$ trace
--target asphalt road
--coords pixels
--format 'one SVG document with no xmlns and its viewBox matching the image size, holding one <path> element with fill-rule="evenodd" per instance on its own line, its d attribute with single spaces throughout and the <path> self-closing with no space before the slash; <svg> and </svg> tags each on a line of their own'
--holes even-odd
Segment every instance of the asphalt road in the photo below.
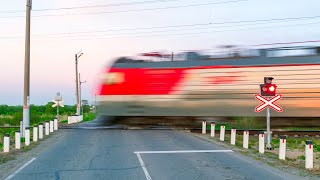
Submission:
<svg viewBox="0 0 320 180">
<path fill-rule="evenodd" d="M 11 175 L 11 179 L 17 180 L 72 179 L 80 180 L 85 179 L 93 180 L 102 179 L 116 179 L 145 180 L 143 179 L 164 180 L 177 179 L 182 180 L 215 179 L 219 180 L 226 179 L 295 179 L 295 177 L 247 158 L 234 152 L 228 152 L 224 148 L 201 139 L 181 131 L 167 130 L 130 130 L 108 129 L 65 129 L 58 132 L 65 134 L 55 139 L 55 142 L 48 144 L 45 150 L 30 159 L 23 169 L 18 173 Z M 198 150 L 210 150 L 210 152 L 198 152 Z"/>
</svg>

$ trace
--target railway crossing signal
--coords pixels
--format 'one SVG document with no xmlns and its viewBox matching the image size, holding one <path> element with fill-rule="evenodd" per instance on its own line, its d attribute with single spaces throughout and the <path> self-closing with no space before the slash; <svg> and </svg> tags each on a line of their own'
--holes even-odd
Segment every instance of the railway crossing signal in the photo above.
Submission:
<svg viewBox="0 0 320 180">
<path fill-rule="evenodd" d="M 282 108 L 274 103 L 282 98 L 282 96 L 278 94 L 276 94 L 276 92 L 277 86 L 274 84 L 272 84 L 273 77 L 264 77 L 264 84 L 260 84 L 260 94 L 256 94 L 255 97 L 255 98 L 263 103 L 258 106 L 255 108 L 255 112 L 260 112 L 265 109 L 267 109 L 266 116 L 267 132 L 267 143 L 266 148 L 268 149 L 272 149 L 271 142 L 270 120 L 270 107 L 276 111 L 279 112 L 283 112 Z"/>
<path fill-rule="evenodd" d="M 63 104 L 64 100 L 62 100 L 62 95 L 61 97 L 59 92 L 58 92 L 55 98 L 56 99 L 51 101 L 55 104 L 52 105 L 52 107 L 57 107 L 57 118 L 59 121 L 59 105 L 60 107 L 64 107 L 64 105 Z"/>
</svg>

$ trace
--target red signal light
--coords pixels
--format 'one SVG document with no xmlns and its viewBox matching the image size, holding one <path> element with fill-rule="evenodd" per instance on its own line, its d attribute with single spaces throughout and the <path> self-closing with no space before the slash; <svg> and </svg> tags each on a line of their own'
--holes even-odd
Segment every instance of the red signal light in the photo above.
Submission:
<svg viewBox="0 0 320 180">
<path fill-rule="evenodd" d="M 272 85 L 271 86 L 270 85 L 268 89 L 270 92 L 274 92 L 276 87 Z"/>
<path fill-rule="evenodd" d="M 260 92 L 262 96 L 275 96 L 276 92 L 276 90 L 277 86 L 274 84 L 261 84 L 260 87 Z"/>
</svg>

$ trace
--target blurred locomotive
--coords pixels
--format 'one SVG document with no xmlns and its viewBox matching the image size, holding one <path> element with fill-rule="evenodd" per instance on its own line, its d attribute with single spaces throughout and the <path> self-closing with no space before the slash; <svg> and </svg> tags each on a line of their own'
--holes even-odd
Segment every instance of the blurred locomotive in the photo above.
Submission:
<svg viewBox="0 0 320 180">
<path fill-rule="evenodd" d="M 169 55 L 162 55 L 158 53 L 144 54 L 144 60 L 123 57 L 118 59 L 110 68 L 106 68 L 99 86 L 97 99 L 99 103 L 100 114 L 115 117 L 123 116 L 128 117 L 206 117 L 266 116 L 264 112 L 256 113 L 254 109 L 259 103 L 253 96 L 259 92 L 259 86 L 263 81 L 263 77 L 274 77 L 273 83 L 277 84 L 277 94 L 283 94 L 283 99 L 276 103 L 284 109 L 283 113 L 271 112 L 271 117 L 320 117 L 320 47 L 288 47 L 284 48 L 272 48 L 246 51 L 246 53 L 239 52 L 225 55 L 208 56 L 193 52 L 182 53 L 174 57 Z"/>
</svg>

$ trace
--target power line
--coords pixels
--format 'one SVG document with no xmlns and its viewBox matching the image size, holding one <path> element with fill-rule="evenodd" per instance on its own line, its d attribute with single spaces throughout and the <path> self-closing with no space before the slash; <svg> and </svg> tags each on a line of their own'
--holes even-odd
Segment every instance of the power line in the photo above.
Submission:
<svg viewBox="0 0 320 180">
<path fill-rule="evenodd" d="M 160 3 L 167 2 L 171 2 L 182 1 L 180 0 L 150 0 L 146 1 L 139 1 L 123 3 L 115 3 L 98 5 L 84 6 L 65 7 L 57 8 L 38 9 L 31 10 L 35 12 L 48 11 L 54 11 L 65 10 L 82 9 L 100 8 L 106 7 L 119 6 L 127 6 L 134 5 L 147 4 Z M 16 10 L 14 11 L 0 11 L 0 14 L 4 14 L 19 13 L 25 12 L 25 10 Z"/>
<path fill-rule="evenodd" d="M 202 34 L 219 33 L 237 31 L 242 31 L 260 29 L 278 28 L 288 27 L 305 25 L 320 24 L 320 22 L 316 22 L 314 23 L 304 23 L 287 25 L 275 26 L 260 27 L 252 28 L 233 29 L 231 30 L 219 30 L 215 31 L 197 32 L 183 33 L 169 34 L 162 34 L 150 35 L 144 36 L 146 35 L 136 36 L 118 37 L 100 37 L 97 39 L 106 39 L 123 38 L 134 38 L 149 37 L 153 37 L 170 36 L 179 36 L 183 35 Z M 70 39 L 73 40 L 92 40 L 88 38 L 87 39 L 83 39 L 77 38 L 79 39 Z"/>
<path fill-rule="evenodd" d="M 263 46 L 278 45 L 282 45 L 297 44 L 302 44 L 309 43 L 320 42 L 320 40 L 310 40 L 306 41 L 298 41 L 288 42 L 284 42 L 270 43 L 262 44 L 250 45 L 253 46 Z"/>
<path fill-rule="evenodd" d="M 191 35 L 195 34 L 197 35 L 201 34 L 220 33 L 236 31 L 242 31 L 259 29 L 278 28 L 294 26 L 309 25 L 315 24 L 319 24 L 320 22 L 316 22 L 314 23 L 304 23 L 287 25 L 275 26 L 268 26 L 264 27 L 248 28 L 237 29 L 225 30 L 208 31 L 200 32 L 190 32 L 184 33 L 166 34 L 160 34 L 148 35 L 130 36 L 126 36 L 128 37 L 123 36 L 103 37 L 95 38 L 96 39 L 105 39 L 124 38 L 137 38 L 148 37 L 152 37 L 171 36 L 176 36 L 187 35 Z M 69 36 L 62 36 L 54 38 L 70 38 L 70 40 L 92 40 L 93 38 L 86 38 L 87 36 L 81 36 L 85 38 L 81 38 L 73 38 Z M 116 35 L 115 33 L 114 35 Z"/>
<path fill-rule="evenodd" d="M 122 35 L 139 34 L 143 34 L 158 33 L 169 32 L 185 31 L 189 31 L 209 29 L 220 29 L 234 27 L 244 26 L 261 25 L 273 23 L 279 23 L 277 22 L 272 22 L 268 21 L 270 22 L 261 22 L 253 24 L 248 24 L 242 25 L 244 24 L 230 25 L 226 26 L 212 27 L 201 27 L 185 29 L 180 29 L 162 30 L 153 31 L 141 32 L 130 32 L 118 33 L 114 34 L 114 33 L 103 34 L 99 34 L 85 35 L 87 37 L 103 36 L 106 35 Z M 79 35 L 71 33 L 71 36 L 69 34 L 68 38 L 69 37 L 80 36 Z M 59 37 L 59 35 L 58 35 L 54 37 Z M 226 31 L 228 31 L 229 30 L 224 30 Z M 318 23 L 317 21 L 316 25 Z M 219 30 L 222 31 L 224 31 L 223 30 Z M 288 26 L 290 26 L 289 24 Z M 256 28 L 258 28 L 257 26 Z M 65 36 L 64 34 L 63 36 Z M 39 37 L 38 35 L 37 37 Z"/>
<path fill-rule="evenodd" d="M 136 12 L 146 11 L 159 10 L 166 10 L 180 8 L 194 7 L 212 5 L 219 4 L 232 3 L 245 1 L 249 1 L 247 0 L 228 0 L 230 1 L 213 2 L 209 3 L 195 4 L 184 5 L 172 6 L 163 7 L 149 8 L 137 9 L 127 10 L 109 11 L 91 12 L 82 13 L 66 14 L 56 14 L 38 15 L 32 17 L 53 17 L 70 15 L 74 16 L 79 15 L 90 15 L 109 14 L 119 13 Z M 20 18 L 25 16 L 2 16 L 4 17 L 0 17 L 1 18 Z"/>
<path fill-rule="evenodd" d="M 64 10 L 81 9 L 99 8 L 115 6 L 127 6 L 132 5 L 149 4 L 158 3 L 169 2 L 182 1 L 180 0 L 150 0 L 148 1 L 138 1 L 134 2 L 120 3 L 107 4 L 101 5 L 83 6 L 67 7 L 60 8 L 48 9 L 37 9 L 32 11 L 51 11 Z"/>
<path fill-rule="evenodd" d="M 147 27 L 135 28 L 119 29 L 115 29 L 96 31 L 85 31 L 81 32 L 63 33 L 42 34 L 38 35 L 34 35 L 34 37 L 49 36 L 60 36 L 66 35 L 71 36 L 87 34 L 98 33 L 117 32 L 130 31 L 149 30 L 158 29 L 158 31 L 136 32 L 121 33 L 113 34 L 103 34 L 106 35 L 128 34 L 147 33 L 161 32 L 176 31 L 196 30 L 203 29 L 209 29 L 213 28 L 218 29 L 232 27 L 257 25 L 273 23 L 283 23 L 291 21 L 295 21 L 308 20 L 313 19 L 320 18 L 320 16 L 310 16 L 308 17 L 302 17 L 280 18 L 265 19 L 247 20 L 238 21 L 218 22 L 209 23 L 187 24 L 180 25 L 164 26 L 159 26 Z M 0 38 L 17 38 L 22 37 L 24 36 L 0 36 Z M 188 29 L 169 29 L 171 28 L 190 28 Z M 213 25 L 228 25 L 226 26 L 215 26 Z M 95 36 L 100 36 L 98 35 L 92 35 Z M 163 31 L 159 31 L 159 29 L 162 30 Z M 248 24 L 243 24 L 246 23 Z M 209 27 L 212 26 L 214 27 Z"/>
</svg>

